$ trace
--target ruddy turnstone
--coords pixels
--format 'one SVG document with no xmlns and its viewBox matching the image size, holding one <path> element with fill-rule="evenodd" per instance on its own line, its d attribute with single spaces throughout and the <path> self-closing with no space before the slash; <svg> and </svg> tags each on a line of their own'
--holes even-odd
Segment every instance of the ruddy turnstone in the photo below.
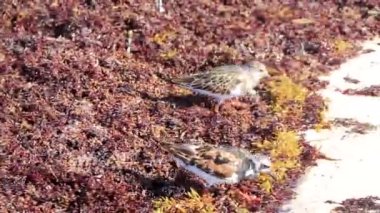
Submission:
<svg viewBox="0 0 380 213">
<path fill-rule="evenodd" d="M 257 61 L 251 61 L 242 65 L 224 65 L 215 67 L 208 71 L 189 75 L 177 78 L 170 79 L 171 82 L 191 90 L 199 94 L 208 96 L 213 98 L 217 101 L 217 105 L 215 107 L 215 111 L 219 111 L 220 105 L 225 101 L 232 98 L 248 95 L 256 97 L 257 95 L 255 88 L 259 83 L 262 78 L 269 76 L 266 66 L 262 63 Z"/>
<path fill-rule="evenodd" d="M 237 183 L 244 179 L 254 179 L 261 173 L 266 173 L 271 175 L 271 162 L 269 157 L 261 154 L 251 154 L 248 150 L 230 146 L 215 146 L 204 144 L 199 145 L 189 144 L 178 144 L 164 143 L 162 147 L 172 154 L 177 166 L 182 168 L 198 176 L 205 181 L 207 187 L 217 184 L 224 184 L 222 183 L 232 184 Z"/>
</svg>

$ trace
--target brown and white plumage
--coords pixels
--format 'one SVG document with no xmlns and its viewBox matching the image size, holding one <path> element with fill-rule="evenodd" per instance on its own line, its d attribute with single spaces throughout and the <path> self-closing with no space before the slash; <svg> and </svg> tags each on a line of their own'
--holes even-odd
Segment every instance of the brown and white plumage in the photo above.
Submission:
<svg viewBox="0 0 380 213">
<path fill-rule="evenodd" d="M 269 75 L 265 65 L 257 61 L 251 61 L 242 65 L 226 65 L 215 67 L 208 71 L 171 79 L 171 82 L 192 90 L 197 93 L 215 98 L 218 102 L 218 106 L 224 102 L 225 100 L 246 95 L 256 96 L 255 88 L 259 83 L 261 79 Z"/>
<path fill-rule="evenodd" d="M 247 150 L 240 148 L 229 146 L 215 146 L 204 144 L 200 145 L 188 144 L 174 144 L 164 143 L 163 147 L 171 153 L 178 166 L 187 170 L 205 180 L 208 186 L 219 184 L 227 183 L 231 184 L 236 183 L 244 179 L 253 179 L 262 172 L 266 173 L 270 173 L 270 169 L 271 163 L 269 157 L 259 154 L 252 154 Z"/>
</svg>

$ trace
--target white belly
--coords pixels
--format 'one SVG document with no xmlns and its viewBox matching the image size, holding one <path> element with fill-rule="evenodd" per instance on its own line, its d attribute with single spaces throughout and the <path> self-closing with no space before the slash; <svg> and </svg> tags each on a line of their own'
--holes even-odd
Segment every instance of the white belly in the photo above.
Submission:
<svg viewBox="0 0 380 213">
<path fill-rule="evenodd" d="M 240 84 L 235 87 L 235 88 L 231 90 L 229 94 L 226 94 L 214 93 L 204 90 L 189 88 L 191 89 L 195 92 L 200 94 L 212 97 L 216 99 L 220 102 L 225 100 L 230 99 L 234 97 L 238 97 L 244 95 L 242 88 L 242 84 Z"/>
<path fill-rule="evenodd" d="M 230 94 L 235 97 L 241 96 L 244 95 L 243 88 L 242 89 L 243 85 L 241 84 L 237 85 L 234 89 L 231 90 Z"/>
</svg>

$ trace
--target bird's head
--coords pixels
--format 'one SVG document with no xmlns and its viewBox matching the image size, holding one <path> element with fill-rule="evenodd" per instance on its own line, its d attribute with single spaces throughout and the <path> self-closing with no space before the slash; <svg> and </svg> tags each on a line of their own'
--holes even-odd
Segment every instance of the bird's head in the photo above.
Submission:
<svg viewBox="0 0 380 213">
<path fill-rule="evenodd" d="M 256 155 L 252 155 L 248 157 L 251 166 L 250 167 L 251 172 L 249 172 L 250 174 L 247 173 L 247 178 L 252 179 L 256 178 L 260 173 L 264 173 L 269 175 L 275 178 L 272 172 L 271 168 L 272 164 L 270 159 L 271 158 L 265 155 L 257 154 Z"/>
<path fill-rule="evenodd" d="M 253 76 L 254 74 L 254 78 L 257 79 L 259 79 L 270 76 L 269 75 L 269 73 L 266 67 L 266 65 L 260 62 L 253 60 L 254 61 L 250 61 L 245 64 L 248 68 L 248 69 Z"/>
</svg>

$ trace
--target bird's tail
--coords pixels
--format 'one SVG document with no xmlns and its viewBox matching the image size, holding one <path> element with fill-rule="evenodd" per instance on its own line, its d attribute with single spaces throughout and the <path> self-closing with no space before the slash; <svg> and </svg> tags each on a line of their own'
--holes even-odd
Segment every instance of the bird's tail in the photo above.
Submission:
<svg viewBox="0 0 380 213">
<path fill-rule="evenodd" d="M 162 80 L 167 82 L 170 83 L 176 83 L 174 82 L 173 82 L 172 78 L 171 78 L 168 76 L 158 72 L 156 72 L 155 75 Z"/>
<path fill-rule="evenodd" d="M 173 144 L 174 143 L 165 142 L 161 142 L 160 144 L 163 149 L 170 152 L 171 148 L 172 150 Z"/>
<path fill-rule="evenodd" d="M 191 156 L 196 154 L 196 150 L 198 147 L 197 145 L 189 144 L 178 144 L 166 142 L 161 142 L 162 148 L 171 153 L 175 155 L 178 155 Z"/>
<path fill-rule="evenodd" d="M 189 84 L 189 82 L 193 81 L 193 80 L 191 76 L 181 77 L 170 77 L 161 73 L 158 73 L 158 72 L 154 74 L 159 78 L 169 83 L 178 85 L 183 86 Z"/>
</svg>

